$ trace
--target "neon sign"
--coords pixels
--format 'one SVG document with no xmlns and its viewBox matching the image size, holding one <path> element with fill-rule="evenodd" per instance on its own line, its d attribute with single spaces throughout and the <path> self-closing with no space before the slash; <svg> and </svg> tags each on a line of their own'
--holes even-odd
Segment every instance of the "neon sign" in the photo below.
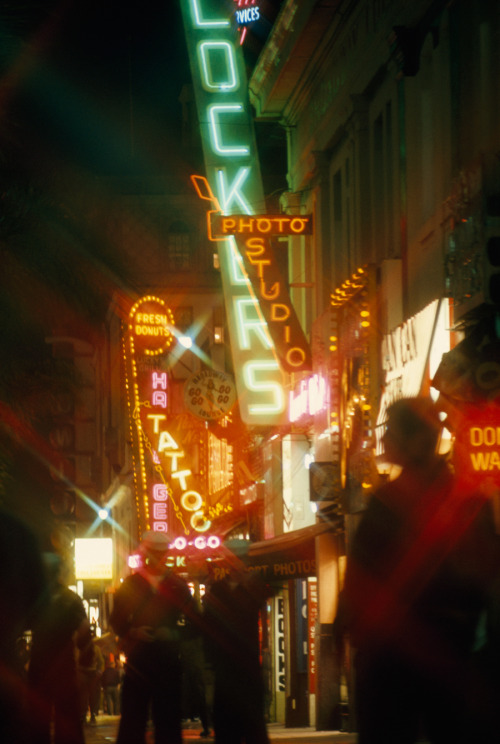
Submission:
<svg viewBox="0 0 500 744">
<path fill-rule="evenodd" d="M 175 421 L 169 418 L 169 384 L 167 372 L 162 369 L 159 361 L 150 357 L 159 357 L 172 342 L 173 315 L 161 299 L 149 295 L 136 302 L 129 313 L 129 331 L 125 346 L 125 355 L 132 441 L 136 444 L 134 451 L 134 474 L 136 486 L 137 519 L 141 532 L 148 529 L 173 535 L 178 534 L 179 526 L 184 535 L 207 533 L 212 523 L 206 516 L 206 505 L 200 493 L 202 489 L 201 475 L 195 476 L 189 466 L 190 452 L 182 444 L 182 432 L 178 435 L 175 431 Z"/>
<path fill-rule="evenodd" d="M 500 480 L 500 408 L 494 401 L 486 404 L 468 405 L 464 404 L 461 408 L 461 413 L 456 423 L 456 448 L 455 467 L 458 476 L 470 480 L 473 488 L 477 488 L 484 479 L 493 482 L 498 487 Z"/>
<path fill-rule="evenodd" d="M 250 217 L 246 215 L 234 215 L 228 216 L 210 212 L 211 224 L 211 235 L 230 235 L 239 234 L 265 236 L 272 234 L 281 235 L 297 235 L 312 234 L 312 215 L 305 215 L 301 216 L 281 214 L 275 215 L 268 214 Z"/>
<path fill-rule="evenodd" d="M 243 44 L 246 34 L 247 26 L 259 20 L 261 16 L 259 6 L 256 5 L 256 0 L 234 0 L 236 8 L 235 11 L 235 18 L 239 28 L 240 34 L 240 45 Z"/>
<path fill-rule="evenodd" d="M 199 115 L 208 183 L 221 211 L 228 215 L 234 212 L 251 215 L 265 203 L 246 83 L 246 76 L 242 53 L 236 46 L 230 20 L 221 14 L 220 3 L 213 0 L 183 0 L 181 6 Z M 242 419 L 246 424 L 274 426 L 285 423 L 286 403 L 283 374 L 268 323 L 246 271 L 237 237 L 229 236 L 217 243 L 231 341 L 231 345 Z"/>
<path fill-rule="evenodd" d="M 146 296 L 134 304 L 129 314 L 129 320 L 132 333 L 131 338 L 134 345 L 133 349 L 152 356 L 163 354 L 172 343 L 173 339 L 172 328 L 174 324 L 173 314 L 162 299 L 150 296 Z"/>
<path fill-rule="evenodd" d="M 328 402 L 328 392 L 325 379 L 319 375 L 315 375 L 300 382 L 297 390 L 290 392 L 289 416 L 290 422 L 294 422 L 306 415 L 313 416 L 320 411 L 326 409 Z"/>
</svg>

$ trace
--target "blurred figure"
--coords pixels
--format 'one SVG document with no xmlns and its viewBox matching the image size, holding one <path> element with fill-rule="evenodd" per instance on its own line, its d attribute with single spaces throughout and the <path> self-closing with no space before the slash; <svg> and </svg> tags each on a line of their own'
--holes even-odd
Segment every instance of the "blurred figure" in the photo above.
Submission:
<svg viewBox="0 0 500 744">
<path fill-rule="evenodd" d="M 100 701 L 101 697 L 101 676 L 104 669 L 104 659 L 100 648 L 93 637 L 93 642 L 83 651 L 79 655 L 78 665 L 81 695 L 81 715 L 83 723 L 87 723 L 87 713 L 89 713 L 89 721 L 90 725 L 96 725 L 97 721 L 96 718 L 99 712 Z"/>
<path fill-rule="evenodd" d="M 105 706 L 107 715 L 118 715 L 120 712 L 120 706 L 119 702 L 120 694 L 119 688 L 120 684 L 120 673 L 115 664 L 114 659 L 108 656 L 105 660 L 105 667 L 101 679 Z"/>
<path fill-rule="evenodd" d="M 49 744 L 53 740 L 54 744 L 84 744 L 84 738 L 80 712 L 80 691 L 78 680 L 76 657 L 78 653 L 92 646 L 90 627 L 82 600 L 78 595 L 60 582 L 61 560 L 54 554 L 45 554 L 48 583 L 48 590 L 34 627 L 29 669 L 31 732 L 32 744 Z M 54 732 L 51 738 L 51 728 Z"/>
<path fill-rule="evenodd" d="M 227 556 L 227 574 L 221 579 L 214 581 L 208 588 L 204 598 L 204 625 L 206 636 L 207 659 L 213 667 L 214 675 L 213 722 L 216 744 L 267 744 L 269 740 L 265 721 L 263 676 L 260 661 L 259 634 L 259 613 L 266 598 L 271 592 L 258 576 L 247 572 L 241 561 L 235 556 Z"/>
<path fill-rule="evenodd" d="M 199 718 L 203 729 L 199 735 L 203 738 L 208 737 L 210 733 L 208 710 L 205 680 L 205 662 L 202 637 L 198 635 L 194 637 L 181 637 L 180 651 L 182 668 L 183 714 L 184 718 L 192 720 Z"/>
<path fill-rule="evenodd" d="M 356 651 L 356 711 L 360 744 L 412 744 L 423 733 L 432 744 L 471 742 L 471 661 L 480 619 L 487 606 L 491 582 L 498 565 L 498 543 L 487 500 L 476 494 L 463 492 L 444 460 L 435 453 L 441 427 L 438 414 L 429 399 L 401 399 L 389 408 L 384 443 L 387 460 L 401 467 L 400 476 L 379 488 L 370 501 L 353 538 L 336 627 L 348 631 Z"/>
<path fill-rule="evenodd" d="M 0 510 L 0 705 L 0 742 L 16 744 L 25 740 L 24 724 L 26 720 L 23 708 L 26 692 L 25 675 L 20 672 L 18 640 L 26 630 L 32 628 L 41 599 L 44 595 L 46 584 L 41 554 L 35 538 L 31 531 L 18 519 L 4 510 Z"/>
<path fill-rule="evenodd" d="M 27 680 L 27 673 L 29 664 L 30 656 L 30 651 L 26 637 L 22 637 L 17 640 L 16 646 L 18 663 L 18 669 L 20 677 L 25 681 Z"/>
<path fill-rule="evenodd" d="M 147 532 L 140 547 L 143 557 L 143 565 L 138 572 L 127 577 L 116 592 L 110 623 L 122 641 L 127 658 L 122 688 L 121 715 L 117 744 L 139 744 L 144 740 L 150 705 L 155 732 L 155 744 L 182 744 L 181 703 L 180 624 L 183 616 L 194 622 L 198 614 L 195 601 L 185 581 L 167 569 L 165 564 L 169 541 L 163 533 Z"/>
</svg>

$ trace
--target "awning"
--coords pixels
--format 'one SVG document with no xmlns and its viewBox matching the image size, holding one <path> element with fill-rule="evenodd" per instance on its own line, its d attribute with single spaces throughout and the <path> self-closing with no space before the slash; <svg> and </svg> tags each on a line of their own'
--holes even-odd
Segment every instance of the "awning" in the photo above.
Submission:
<svg viewBox="0 0 500 744">
<path fill-rule="evenodd" d="M 248 544 L 247 550 L 243 552 L 240 540 L 238 546 L 238 554 L 249 570 L 257 572 L 267 581 L 285 581 L 291 579 L 305 578 L 316 575 L 315 542 L 315 537 L 335 529 L 333 524 L 326 522 L 322 522 L 317 524 L 281 535 L 271 539 Z M 226 546 L 231 549 L 230 540 Z"/>
</svg>

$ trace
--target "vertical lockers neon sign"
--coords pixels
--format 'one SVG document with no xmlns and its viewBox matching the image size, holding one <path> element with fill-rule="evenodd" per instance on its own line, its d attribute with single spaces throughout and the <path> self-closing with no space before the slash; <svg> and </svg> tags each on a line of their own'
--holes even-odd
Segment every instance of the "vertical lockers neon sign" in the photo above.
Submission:
<svg viewBox="0 0 500 744">
<path fill-rule="evenodd" d="M 264 197 L 248 98 L 244 62 L 229 19 L 221 13 L 221 3 L 213 0 L 182 0 L 181 4 L 199 116 L 207 178 L 224 214 L 253 214 L 264 209 Z M 218 242 L 220 263 L 242 419 L 248 424 L 275 425 L 285 422 L 286 404 L 282 373 L 267 325 L 243 267 L 242 260 L 234 236 Z"/>
</svg>

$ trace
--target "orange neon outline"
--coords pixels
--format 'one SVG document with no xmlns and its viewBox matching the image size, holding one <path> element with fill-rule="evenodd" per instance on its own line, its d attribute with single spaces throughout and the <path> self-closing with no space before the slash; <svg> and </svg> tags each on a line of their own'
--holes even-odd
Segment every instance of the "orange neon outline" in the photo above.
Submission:
<svg viewBox="0 0 500 744">
<path fill-rule="evenodd" d="M 190 178 L 200 199 L 209 201 L 217 208 L 213 210 L 208 210 L 206 214 L 207 224 L 207 235 L 210 242 L 220 242 L 226 240 L 228 236 L 216 237 L 212 234 L 211 225 L 211 214 L 222 214 L 222 210 L 217 198 L 213 193 L 206 177 L 198 175 L 192 174 Z"/>
</svg>

